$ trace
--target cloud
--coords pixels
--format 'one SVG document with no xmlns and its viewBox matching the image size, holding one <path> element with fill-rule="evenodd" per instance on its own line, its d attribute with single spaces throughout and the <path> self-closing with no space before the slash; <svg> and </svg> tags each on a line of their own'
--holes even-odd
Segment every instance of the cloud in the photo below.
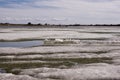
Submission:
<svg viewBox="0 0 120 80">
<path fill-rule="evenodd" d="M 116 0 L 83 0 L 81 1 L 93 2 L 112 2 Z"/>
<path fill-rule="evenodd" d="M 0 18 L 2 22 L 10 22 L 25 23 L 29 21 L 37 23 L 41 22 L 42 23 L 64 23 L 68 24 L 71 23 L 81 23 L 86 24 L 84 23 L 89 24 L 96 23 L 94 24 L 101 23 L 118 23 L 120 20 L 120 15 L 119 17 L 120 12 L 119 7 L 120 9 L 120 1 L 118 0 L 18 0 L 0 0 L 0 14 L 2 18 Z M 12 19 L 6 19 L 6 17 L 10 17 Z"/>
<path fill-rule="evenodd" d="M 54 18 L 51 20 L 56 21 L 65 21 L 69 19 L 65 18 L 61 18 L 63 17 L 59 18 Z"/>
<path fill-rule="evenodd" d="M 57 9 L 60 8 L 52 5 L 50 5 L 50 6 L 46 4 L 43 4 L 50 1 L 48 0 L 0 0 L 0 7 L 5 8 L 23 8 L 21 9 L 26 8 L 38 8 L 51 9 Z M 53 0 L 51 0 L 51 1 L 52 1 Z"/>
</svg>

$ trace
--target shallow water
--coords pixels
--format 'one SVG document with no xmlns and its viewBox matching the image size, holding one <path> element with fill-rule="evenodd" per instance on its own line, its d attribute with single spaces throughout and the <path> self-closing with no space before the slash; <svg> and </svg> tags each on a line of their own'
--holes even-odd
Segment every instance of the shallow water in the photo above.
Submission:
<svg viewBox="0 0 120 80">
<path fill-rule="evenodd" d="M 0 42 L 0 47 L 30 47 L 43 45 L 45 43 L 41 40 L 35 40 L 33 41 L 26 41 L 12 42 Z"/>
<path fill-rule="evenodd" d="M 6 71 L 5 70 L 0 68 L 0 73 L 6 73 Z"/>
</svg>

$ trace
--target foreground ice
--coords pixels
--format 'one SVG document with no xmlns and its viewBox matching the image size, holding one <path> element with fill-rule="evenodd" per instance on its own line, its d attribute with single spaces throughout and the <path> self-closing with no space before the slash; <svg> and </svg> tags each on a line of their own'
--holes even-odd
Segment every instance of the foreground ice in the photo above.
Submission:
<svg viewBox="0 0 120 80">
<path fill-rule="evenodd" d="M 0 80 L 38 80 L 34 78 L 27 75 L 17 75 L 9 74 L 3 73 L 5 74 L 0 74 Z"/>
<path fill-rule="evenodd" d="M 46 63 L 49 61 L 42 61 L 41 57 L 42 58 L 49 59 L 57 58 L 55 59 L 60 59 L 64 58 L 67 59 L 74 58 L 72 59 L 79 58 L 112 58 L 112 63 L 110 64 L 103 62 L 99 63 L 81 64 L 74 65 L 71 67 L 66 67 L 66 65 L 61 65 L 58 67 L 51 67 L 47 66 L 39 67 L 35 67 L 25 68 L 27 69 L 22 68 L 20 69 L 20 73 L 19 75 L 15 75 L 11 73 L 0 73 L 0 80 L 91 80 L 91 79 L 95 80 L 99 79 L 99 80 L 103 79 L 104 80 L 120 80 L 120 28 L 112 27 L 108 28 L 108 27 L 99 28 L 93 27 L 94 28 L 90 28 L 86 27 L 88 28 L 77 28 L 79 29 L 71 28 L 37 28 L 39 29 L 31 28 L 13 28 L 7 29 L 1 28 L 0 31 L 0 40 L 2 41 L 7 40 L 5 41 L 12 40 L 26 40 L 37 39 L 56 38 L 63 38 L 67 39 L 70 38 L 78 40 L 79 42 L 83 42 L 82 41 L 86 43 L 85 45 L 80 43 L 76 44 L 64 45 L 46 46 L 42 46 L 25 48 L 18 48 L 6 47 L 8 48 L 1 47 L 0 50 L 0 63 L 6 65 L 13 64 L 12 66 L 17 65 L 17 64 L 21 63 L 22 66 L 26 66 L 22 64 L 31 63 L 37 63 L 37 64 L 42 63 Z M 59 61 L 51 61 L 51 63 L 59 63 Z M 19 69 L 19 67 L 18 67 L 14 69 Z M 4 69 L 5 66 L 1 68 Z M 10 67 L 12 67 L 11 66 L 7 66 Z M 86 40 L 81 40 L 84 39 Z M 38 59 L 40 58 L 41 60 Z"/>
<path fill-rule="evenodd" d="M 91 65 L 93 66 L 84 66 L 77 68 L 69 69 L 65 69 L 49 68 L 42 68 L 30 69 L 22 70 L 24 71 L 20 73 L 26 75 L 31 75 L 36 78 L 41 79 L 46 79 L 50 78 L 48 79 L 53 79 L 58 80 L 56 79 L 60 80 L 58 79 L 63 80 L 86 80 L 95 79 L 93 80 L 98 79 L 109 79 L 107 80 L 111 79 L 115 80 L 113 79 L 120 79 L 120 66 L 111 65 L 105 64 L 96 64 L 95 66 Z"/>
<path fill-rule="evenodd" d="M 23 71 L 20 73 L 21 75 L 5 74 L 0 74 L 0 80 L 95 80 L 99 79 L 100 80 L 102 79 L 107 80 L 105 79 L 110 80 L 119 80 L 120 78 L 120 66 L 106 64 L 100 63 L 98 64 L 88 65 L 84 66 L 80 66 L 76 68 L 66 69 L 50 68 L 44 68 L 46 67 L 42 68 L 28 69 L 21 70 Z"/>
</svg>

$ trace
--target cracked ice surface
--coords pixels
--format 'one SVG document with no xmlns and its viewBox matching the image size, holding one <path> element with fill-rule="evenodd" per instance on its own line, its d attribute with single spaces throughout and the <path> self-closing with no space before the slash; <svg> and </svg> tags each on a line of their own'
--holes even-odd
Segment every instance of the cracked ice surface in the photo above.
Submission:
<svg viewBox="0 0 120 80">
<path fill-rule="evenodd" d="M 110 34 L 101 34 L 87 33 L 80 33 L 76 31 L 73 31 L 71 28 L 72 31 L 67 30 L 69 31 L 55 31 L 55 29 L 46 31 L 46 30 L 43 29 L 43 31 L 27 31 L 21 32 L 23 31 L 17 32 L 17 31 L 10 33 L 1 33 L 0 35 L 0 39 L 3 40 L 11 40 L 22 39 L 26 38 L 25 39 L 33 38 L 34 39 L 49 38 L 109 38 L 114 37 Z"/>
<path fill-rule="evenodd" d="M 39 59 L 35 60 L 33 59 L 40 58 L 47 58 L 51 59 L 55 58 L 59 59 L 66 58 L 64 59 L 74 58 L 72 59 L 79 58 L 102 58 L 106 57 L 108 58 L 112 58 L 112 63 L 104 63 L 106 62 L 100 63 L 80 64 L 75 65 L 67 69 L 65 65 L 60 65 L 62 66 L 53 68 L 51 67 L 46 67 L 46 66 L 34 68 L 24 69 L 21 68 L 21 72 L 17 75 L 15 75 L 11 73 L 0 73 L 0 80 L 84 80 L 95 79 L 93 80 L 100 79 L 109 80 L 120 79 L 120 48 L 119 44 L 120 38 L 120 28 L 116 27 L 104 27 L 100 28 L 92 27 L 93 28 L 88 27 L 86 28 L 77 28 L 79 29 L 71 28 L 37 28 L 39 29 L 31 28 L 6 28 L 7 29 L 1 28 L 0 31 L 0 40 L 10 40 L 29 39 L 37 39 L 56 38 L 64 38 L 83 39 L 89 39 L 85 41 L 87 42 L 93 42 L 93 43 L 89 44 L 88 45 L 74 44 L 67 45 L 47 46 L 43 46 L 24 48 L 18 48 L 6 47 L 8 48 L 1 47 L 0 50 L 0 58 L 3 59 L 11 59 L 11 61 L 3 61 L 0 63 L 10 64 L 29 63 L 38 63 L 36 64 L 43 63 L 47 63 L 47 61 L 37 60 Z M 109 40 L 105 40 L 105 44 L 101 45 L 96 42 L 97 43 L 94 43 L 95 38 L 98 41 L 103 38 L 107 39 Z M 59 61 L 51 61 L 51 63 L 59 63 Z M 25 59 L 32 59 L 34 60 L 29 60 L 27 61 L 23 59 Z M 14 60 L 14 58 L 18 59 L 22 59 L 20 60 Z M 98 52 L 103 51 L 103 54 Z M 110 42 L 110 44 L 108 43 L 106 42 Z M 97 45 L 92 45 L 94 44 L 96 44 Z M 90 39 L 92 38 L 93 40 Z"/>
<path fill-rule="evenodd" d="M 38 80 L 34 78 L 27 75 L 18 75 L 8 74 L 4 73 L 6 74 L 0 74 L 0 80 Z"/>
<path fill-rule="evenodd" d="M 0 48 L 0 52 L 6 54 L 13 53 L 17 53 L 15 54 L 19 53 L 19 54 L 27 52 L 30 53 L 34 52 L 38 53 L 36 52 L 41 53 L 45 53 L 54 52 L 52 53 L 59 52 L 74 52 L 85 51 L 89 51 L 87 52 L 91 51 L 95 51 L 104 50 L 102 51 L 107 50 L 116 49 L 120 49 L 120 47 L 118 46 L 47 46 L 49 47 L 46 46 L 44 47 L 40 47 L 26 48 L 10 48 L 12 47 L 6 48 Z"/>
<path fill-rule="evenodd" d="M 31 75 L 36 78 L 43 79 L 52 78 L 56 78 L 62 80 L 79 80 L 94 79 L 118 79 L 120 78 L 119 74 L 120 76 L 120 66 L 117 66 L 105 64 L 98 64 L 98 65 L 97 67 L 97 63 L 96 66 L 88 66 L 90 67 L 86 66 L 78 68 L 68 69 L 64 69 L 48 68 L 42 68 L 30 69 L 22 70 L 24 71 L 20 73 L 23 74 Z"/>
</svg>

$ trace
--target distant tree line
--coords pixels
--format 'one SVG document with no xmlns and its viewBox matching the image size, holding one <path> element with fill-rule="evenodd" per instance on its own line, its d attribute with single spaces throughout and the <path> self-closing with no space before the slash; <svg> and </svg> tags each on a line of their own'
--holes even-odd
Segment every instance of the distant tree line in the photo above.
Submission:
<svg viewBox="0 0 120 80">
<path fill-rule="evenodd" d="M 20 25 L 25 26 L 67 26 L 65 27 L 72 26 L 120 26 L 120 24 L 70 24 L 66 25 L 60 24 L 47 24 L 49 23 L 41 24 L 43 23 L 34 24 L 30 22 L 26 23 L 28 24 L 18 24 L 4 23 L 0 23 L 0 25 L 10 26 L 9 25 L 15 26 L 13 25 L 18 26 L 16 25 L 20 26 L 18 25 L 22 26 Z"/>
<path fill-rule="evenodd" d="M 27 25 L 32 26 L 46 26 L 51 24 L 44 23 L 46 24 L 37 23 L 39 24 L 33 24 L 30 22 L 28 22 Z"/>
<path fill-rule="evenodd" d="M 120 24 L 70 24 L 67 26 L 120 26 Z"/>
</svg>

